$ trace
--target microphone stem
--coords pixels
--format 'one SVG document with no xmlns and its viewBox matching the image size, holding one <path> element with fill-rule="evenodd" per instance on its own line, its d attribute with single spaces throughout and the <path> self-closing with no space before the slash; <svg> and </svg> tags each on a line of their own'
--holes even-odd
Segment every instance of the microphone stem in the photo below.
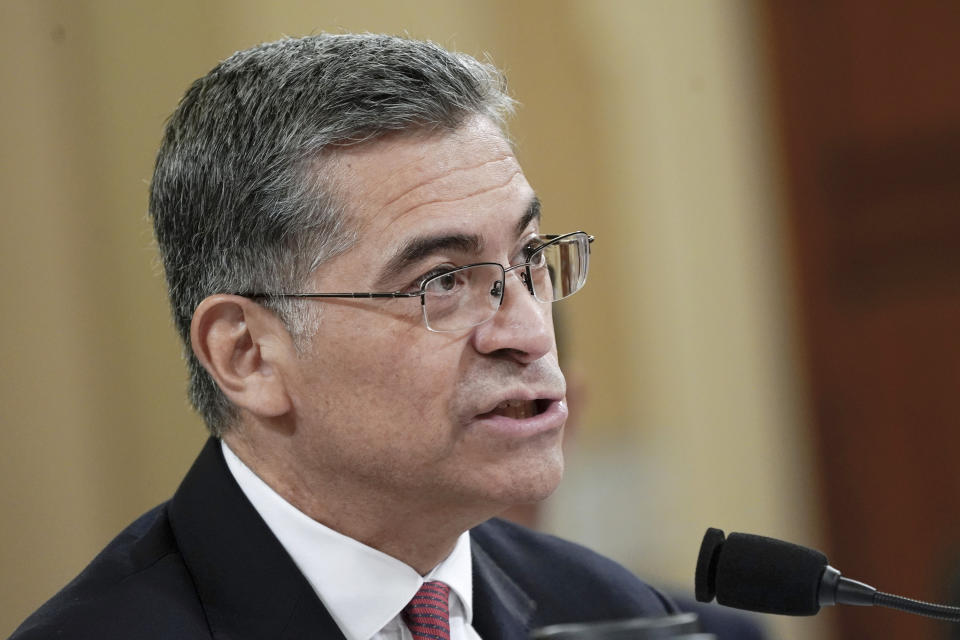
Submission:
<svg viewBox="0 0 960 640">
<path fill-rule="evenodd" d="M 960 608 L 924 602 L 878 591 L 875 595 L 874 604 L 876 605 L 952 622 L 960 622 Z"/>
</svg>

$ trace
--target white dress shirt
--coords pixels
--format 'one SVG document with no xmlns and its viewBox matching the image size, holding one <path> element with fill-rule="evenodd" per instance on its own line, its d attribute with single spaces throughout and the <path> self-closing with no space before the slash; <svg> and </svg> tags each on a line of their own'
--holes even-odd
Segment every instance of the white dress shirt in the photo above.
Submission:
<svg viewBox="0 0 960 640">
<path fill-rule="evenodd" d="M 451 554 L 425 576 L 399 560 L 322 525 L 297 509 L 269 487 L 231 451 L 225 442 L 220 442 L 227 466 L 246 496 L 296 564 L 348 640 L 412 640 L 411 634 L 399 615 L 425 581 L 438 580 L 450 585 L 450 622 L 451 640 L 481 640 L 472 624 L 472 569 L 469 532 L 463 532 Z"/>
</svg>

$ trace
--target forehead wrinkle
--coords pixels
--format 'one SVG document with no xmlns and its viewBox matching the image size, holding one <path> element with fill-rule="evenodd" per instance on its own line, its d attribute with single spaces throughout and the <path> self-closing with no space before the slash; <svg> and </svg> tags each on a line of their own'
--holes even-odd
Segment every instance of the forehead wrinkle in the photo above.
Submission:
<svg viewBox="0 0 960 640">
<path fill-rule="evenodd" d="M 503 182 L 493 185 L 487 185 L 470 193 L 454 198 L 438 198 L 413 205 L 409 208 L 396 213 L 393 218 L 390 224 L 409 213 L 419 208 L 437 204 L 444 204 L 460 202 L 467 200 L 477 195 L 493 191 L 504 187 L 510 184 L 521 172 L 518 167 L 516 172 L 510 176 Z"/>
<path fill-rule="evenodd" d="M 409 188 L 383 204 L 382 207 L 385 208 L 395 203 L 426 185 L 448 178 L 456 173 L 480 169 L 486 166 L 509 161 L 516 158 L 511 154 L 505 154 L 496 158 L 474 165 L 451 168 L 444 171 L 438 174 L 427 178 L 413 185 Z M 508 183 L 516 173 L 521 172 L 518 165 L 509 178 L 504 184 Z M 450 200 L 455 201 L 462 198 Z"/>
</svg>

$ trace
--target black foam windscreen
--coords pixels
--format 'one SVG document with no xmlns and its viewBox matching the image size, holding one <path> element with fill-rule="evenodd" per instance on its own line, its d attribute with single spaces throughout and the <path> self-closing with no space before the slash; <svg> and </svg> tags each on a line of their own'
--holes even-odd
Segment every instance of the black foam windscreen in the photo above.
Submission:
<svg viewBox="0 0 960 640">
<path fill-rule="evenodd" d="M 718 560 L 725 538 L 724 531 L 712 527 L 707 529 L 700 547 L 695 574 L 695 598 L 701 602 L 711 602 L 716 595 L 716 573 Z"/>
<path fill-rule="evenodd" d="M 731 533 L 722 545 L 716 565 L 715 582 L 717 601 L 726 606 L 766 613 L 793 615 L 815 615 L 820 609 L 818 595 L 821 578 L 827 565 L 827 557 L 818 551 L 772 538 L 742 533 Z"/>
</svg>

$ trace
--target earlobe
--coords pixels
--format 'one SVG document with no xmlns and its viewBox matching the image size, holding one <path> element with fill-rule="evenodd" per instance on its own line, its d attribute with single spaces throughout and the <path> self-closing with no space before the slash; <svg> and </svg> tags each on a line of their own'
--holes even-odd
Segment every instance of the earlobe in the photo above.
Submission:
<svg viewBox="0 0 960 640">
<path fill-rule="evenodd" d="M 282 374 L 282 366 L 289 344 L 288 336 L 281 323 L 274 315 L 248 298 L 219 294 L 204 299 L 195 310 L 191 326 L 191 345 L 198 359 L 230 401 L 237 406 L 263 418 L 276 418 L 290 411 L 291 403 Z"/>
</svg>

